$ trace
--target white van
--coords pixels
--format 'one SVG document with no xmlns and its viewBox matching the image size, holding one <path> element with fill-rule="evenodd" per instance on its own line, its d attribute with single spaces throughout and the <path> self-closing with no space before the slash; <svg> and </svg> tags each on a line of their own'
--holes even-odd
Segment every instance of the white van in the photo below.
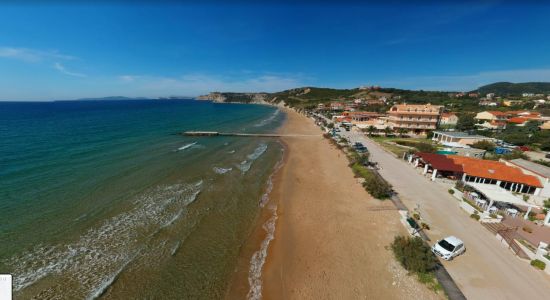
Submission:
<svg viewBox="0 0 550 300">
<path fill-rule="evenodd" d="M 455 257 L 459 255 L 464 253 L 466 249 L 463 242 L 455 236 L 450 236 L 436 242 L 432 247 L 432 252 L 436 255 L 446 260 L 451 260 Z"/>
</svg>

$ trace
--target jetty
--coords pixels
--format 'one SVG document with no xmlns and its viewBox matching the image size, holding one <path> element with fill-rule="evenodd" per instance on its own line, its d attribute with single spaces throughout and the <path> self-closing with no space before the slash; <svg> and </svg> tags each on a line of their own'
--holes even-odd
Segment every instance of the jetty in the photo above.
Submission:
<svg viewBox="0 0 550 300">
<path fill-rule="evenodd" d="M 313 136 L 319 136 L 320 134 L 315 135 L 293 134 L 289 134 L 267 133 L 243 133 L 227 132 L 205 131 L 186 131 L 181 134 L 188 136 L 226 136 L 249 137 L 290 137 Z"/>
</svg>

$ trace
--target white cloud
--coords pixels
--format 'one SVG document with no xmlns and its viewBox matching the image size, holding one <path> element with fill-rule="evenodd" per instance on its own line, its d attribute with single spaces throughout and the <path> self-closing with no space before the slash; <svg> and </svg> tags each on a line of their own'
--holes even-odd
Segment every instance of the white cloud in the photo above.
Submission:
<svg viewBox="0 0 550 300">
<path fill-rule="evenodd" d="M 72 72 L 68 70 L 61 64 L 57 62 L 54 64 L 54 68 L 62 73 L 70 76 L 79 77 L 86 77 L 86 75 L 85 74 Z"/>
<path fill-rule="evenodd" d="M 61 54 L 56 51 L 45 51 L 33 49 L 26 48 L 4 47 L 0 47 L 0 57 L 3 58 L 15 59 L 21 61 L 34 63 L 49 59 L 68 60 L 72 60 L 77 58 L 72 56 Z"/>
<path fill-rule="evenodd" d="M 124 82 L 134 82 L 135 80 L 140 78 L 140 76 L 132 75 L 122 75 L 117 77 Z"/>
<path fill-rule="evenodd" d="M 520 69 L 518 70 L 508 70 L 486 71 L 473 74 L 455 75 L 444 75 L 408 77 L 392 80 L 381 81 L 380 84 L 384 86 L 400 87 L 404 88 L 430 90 L 465 91 L 474 90 L 480 86 L 496 82 L 504 81 L 511 82 L 523 82 L 542 81 L 546 82 L 550 81 L 550 69 Z"/>
<path fill-rule="evenodd" d="M 272 92 L 304 86 L 304 77 L 299 75 L 285 75 L 263 74 L 242 78 L 196 74 L 188 74 L 183 76 L 175 77 L 139 76 L 135 75 L 124 75 L 118 76 L 119 80 L 128 85 L 127 87 L 148 93 L 157 93 L 160 95 L 174 94 L 197 95 L 214 91 L 233 92 Z"/>
</svg>

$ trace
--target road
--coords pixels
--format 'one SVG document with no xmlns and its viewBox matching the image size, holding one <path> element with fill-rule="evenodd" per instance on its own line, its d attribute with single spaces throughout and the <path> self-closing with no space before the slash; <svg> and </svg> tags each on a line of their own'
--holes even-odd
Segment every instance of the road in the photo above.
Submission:
<svg viewBox="0 0 550 300">
<path fill-rule="evenodd" d="M 393 186 L 406 206 L 412 208 L 419 206 L 422 216 L 432 228 L 427 232 L 430 239 L 434 241 L 450 235 L 455 235 L 464 241 L 467 249 L 466 253 L 452 261 L 443 263 L 445 267 L 468 299 L 550 299 L 550 277 L 543 272 L 535 269 L 526 262 L 514 256 L 512 252 L 501 244 L 491 233 L 469 217 L 464 211 L 459 208 L 457 200 L 449 194 L 445 186 L 433 182 L 422 176 L 410 165 L 387 152 L 380 146 L 359 132 L 354 131 L 341 133 L 354 142 L 358 141 L 365 144 L 369 150 L 371 160 L 377 162 L 381 168 L 380 173 Z"/>
</svg>

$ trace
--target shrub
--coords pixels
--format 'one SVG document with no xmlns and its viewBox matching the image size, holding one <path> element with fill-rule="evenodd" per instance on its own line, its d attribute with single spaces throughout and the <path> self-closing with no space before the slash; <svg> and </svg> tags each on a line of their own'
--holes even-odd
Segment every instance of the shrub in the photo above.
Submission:
<svg viewBox="0 0 550 300">
<path fill-rule="evenodd" d="M 497 214 L 493 213 L 490 213 L 489 216 L 494 219 L 498 218 L 497 217 Z"/>
<path fill-rule="evenodd" d="M 463 192 L 464 190 L 465 185 L 463 181 L 460 180 L 456 182 L 455 187 L 458 190 Z"/>
<path fill-rule="evenodd" d="M 471 218 L 476 220 L 477 221 L 481 220 L 480 219 L 480 218 L 479 214 L 475 213 L 474 213 L 470 215 Z"/>
<path fill-rule="evenodd" d="M 546 265 L 543 261 L 537 259 L 530 261 L 531 266 L 532 266 L 538 269 L 543 270 L 545 269 Z"/>
<path fill-rule="evenodd" d="M 390 184 L 386 182 L 383 178 L 373 171 L 366 168 L 357 162 L 352 165 L 352 169 L 355 175 L 358 177 L 364 178 L 363 186 L 374 198 L 381 199 L 385 199 L 391 197 L 392 193 L 392 188 Z"/>
<path fill-rule="evenodd" d="M 488 151 L 493 151 L 496 147 L 496 145 L 492 142 L 486 140 L 482 140 L 472 144 L 471 147 Z"/>
<path fill-rule="evenodd" d="M 430 226 L 426 223 L 422 222 L 421 225 L 422 228 L 426 230 L 430 230 Z"/>
<path fill-rule="evenodd" d="M 453 195 L 455 192 L 453 189 L 450 189 L 448 190 L 449 194 Z"/>
<path fill-rule="evenodd" d="M 420 215 L 417 213 L 413 213 L 413 218 L 416 220 L 420 220 Z"/>
<path fill-rule="evenodd" d="M 525 226 L 521 229 L 526 232 L 531 233 L 533 232 L 532 228 L 528 227 L 529 226 Z"/>
<path fill-rule="evenodd" d="M 396 236 L 392 242 L 391 247 L 396 258 L 403 267 L 407 270 L 418 274 L 432 272 L 436 267 L 436 259 L 431 250 L 423 241 L 421 238 L 417 237 L 412 238 L 403 236 Z"/>
</svg>

